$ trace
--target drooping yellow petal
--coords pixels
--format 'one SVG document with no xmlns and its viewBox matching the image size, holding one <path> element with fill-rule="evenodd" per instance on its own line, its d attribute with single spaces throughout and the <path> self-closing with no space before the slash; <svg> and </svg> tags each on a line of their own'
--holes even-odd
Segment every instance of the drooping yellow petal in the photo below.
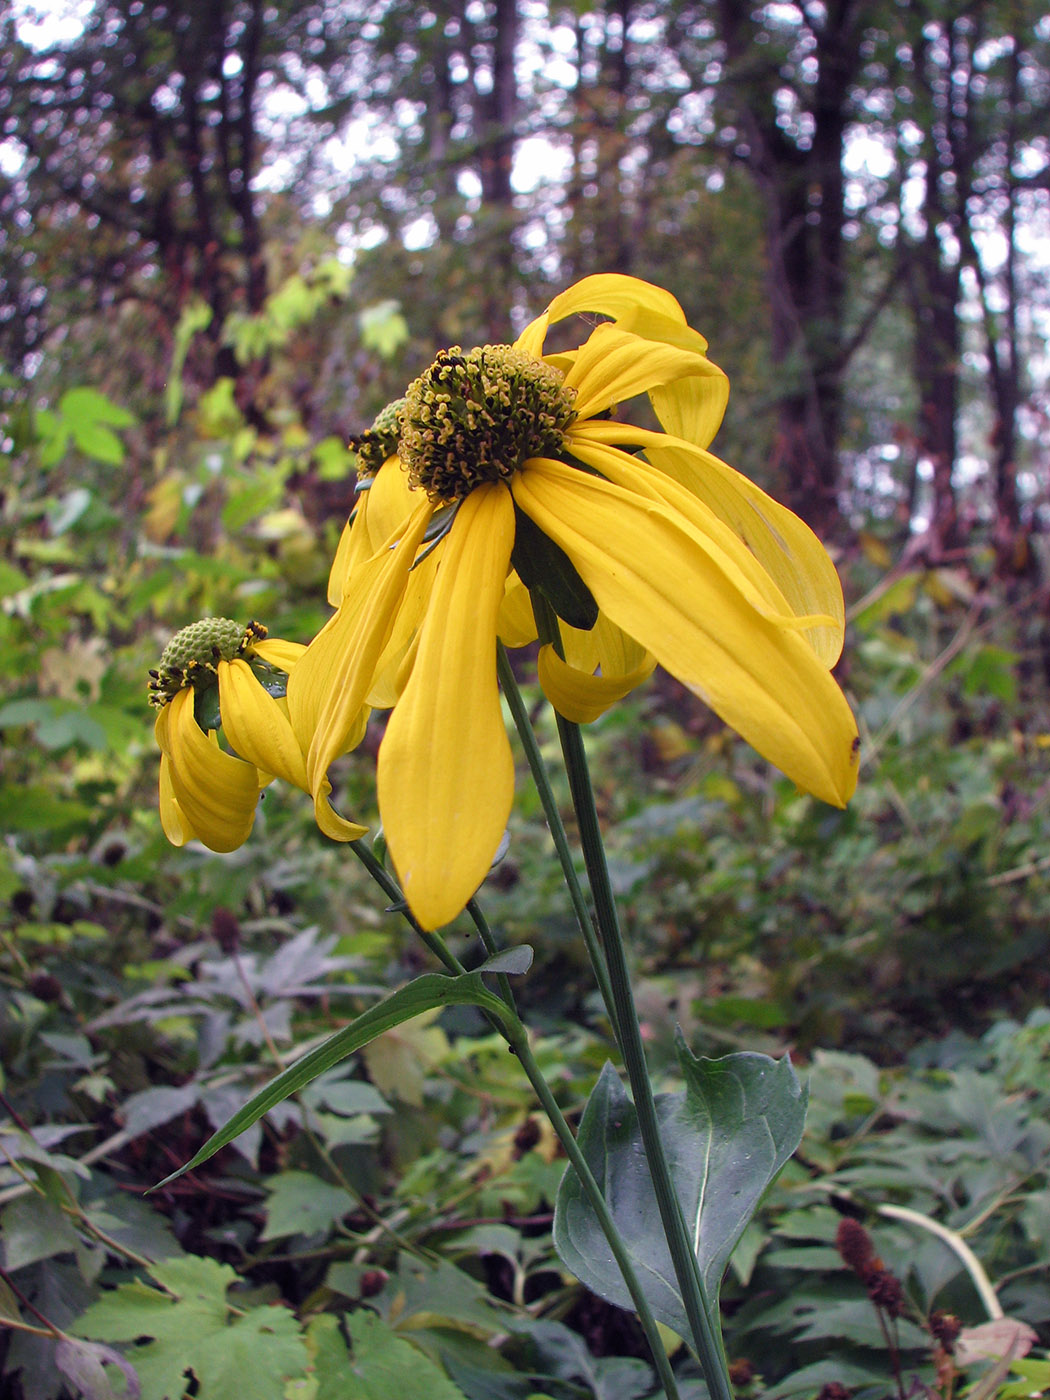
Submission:
<svg viewBox="0 0 1050 1400">
<path fill-rule="evenodd" d="M 159 811 L 163 830 L 168 840 L 173 846 L 182 847 L 194 834 L 187 822 L 175 797 L 172 785 L 169 760 L 162 751 L 160 763 L 159 784 Z M 157 725 L 162 721 L 158 714 Z"/>
<path fill-rule="evenodd" d="M 367 535 L 373 553 L 382 548 L 390 538 L 403 531 L 409 519 L 419 507 L 423 497 L 421 491 L 411 489 L 408 476 L 398 456 L 394 455 L 387 459 L 372 481 L 367 491 L 361 494 L 369 499 L 366 514 Z"/>
<path fill-rule="evenodd" d="M 369 705 L 376 709 L 392 708 L 401 694 L 407 674 L 402 672 L 405 660 L 412 647 L 425 613 L 444 546 L 443 540 L 413 567 L 408 576 L 402 600 L 390 636 L 376 665 L 375 674 L 367 699 Z"/>
<path fill-rule="evenodd" d="M 644 317 L 650 317 L 678 327 L 686 327 L 686 318 L 680 305 L 671 293 L 655 285 L 624 274 L 596 274 L 584 278 L 556 297 L 544 312 L 526 327 L 515 343 L 516 347 L 539 357 L 548 327 L 573 314 L 594 313 L 610 317 L 625 329 L 636 330 L 645 336 L 646 331 L 638 328 Z M 694 331 L 689 331 L 699 343 L 700 350 L 706 350 L 707 342 Z M 652 335 L 653 339 L 667 339 L 665 335 Z"/>
<path fill-rule="evenodd" d="M 605 616 L 600 615 L 593 631 L 597 641 L 599 661 L 603 674 L 625 676 L 648 667 L 649 672 L 654 669 L 655 661 L 646 649 Z"/>
<path fill-rule="evenodd" d="M 650 676 L 656 664 L 656 657 L 650 657 L 632 672 L 596 675 L 577 669 L 561 659 L 550 644 L 540 648 L 537 666 L 541 687 L 555 709 L 567 719 L 579 724 L 592 722 Z"/>
<path fill-rule="evenodd" d="M 501 710 L 496 674 L 496 628 L 514 537 L 514 514 L 510 494 L 503 484 L 481 485 L 463 500 L 446 541 L 409 681 L 390 718 L 378 759 L 377 787 L 384 832 L 409 905 L 425 929 L 439 928 L 457 915 L 484 879 L 505 829 L 513 795 L 513 762 Z"/>
<path fill-rule="evenodd" d="M 283 671 L 290 672 L 296 663 L 307 650 L 304 644 L 274 638 L 253 642 L 253 649 L 263 660 Z"/>
<path fill-rule="evenodd" d="M 679 303 L 671 293 L 651 283 L 623 274 L 594 274 L 581 280 L 553 299 L 546 311 L 551 325 L 573 314 L 589 312 L 607 316 L 616 321 L 627 321 L 640 318 L 647 313 L 681 325 L 686 325 L 686 318 Z"/>
<path fill-rule="evenodd" d="M 856 724 L 841 691 L 803 638 L 758 611 L 711 554 L 705 552 L 694 530 L 665 505 L 556 462 L 533 459 L 511 484 L 516 502 L 568 554 L 604 613 L 654 654 L 661 665 L 685 683 L 758 750 L 800 786 L 834 805 L 844 806 L 856 784 Z"/>
<path fill-rule="evenodd" d="M 599 667 L 599 652 L 596 628 L 586 629 L 575 628 L 559 619 L 559 628 L 565 660 L 572 669 L 590 674 Z"/>
<path fill-rule="evenodd" d="M 723 373 L 702 355 L 667 343 L 647 341 L 606 322 L 594 330 L 580 349 L 565 379 L 565 386 L 576 390 L 575 408 L 579 419 L 586 419 L 634 396 L 679 379 L 695 376 L 719 377 Z"/>
<path fill-rule="evenodd" d="M 655 658 L 602 613 L 590 630 L 577 629 L 561 621 L 559 625 L 564 651 L 563 661 L 550 646 L 541 649 L 538 660 L 538 674 L 542 688 L 556 710 L 566 718 L 578 723 L 589 723 L 647 679 L 656 665 Z M 600 667 L 601 675 L 593 674 Z"/>
<path fill-rule="evenodd" d="M 364 489 L 359 490 L 354 514 L 342 531 L 329 575 L 327 598 L 331 606 L 338 607 L 349 577 L 381 548 L 405 524 L 420 501 L 420 495 L 410 490 L 407 476 L 396 456 L 391 456 Z"/>
<path fill-rule="evenodd" d="M 523 647 L 536 640 L 537 630 L 529 593 L 513 571 L 508 577 L 498 616 L 498 636 L 505 646 L 513 648 Z"/>
<path fill-rule="evenodd" d="M 834 631 L 838 624 L 833 613 L 797 614 L 772 577 L 737 533 L 704 502 L 676 481 L 647 462 L 582 433 L 572 442 L 573 450 L 581 461 L 593 466 L 607 479 L 638 497 L 662 503 L 686 526 L 692 528 L 702 547 L 755 608 L 780 626 L 809 634 L 826 628 Z"/>
<path fill-rule="evenodd" d="M 820 541 L 801 519 L 719 458 L 681 439 L 616 423 L 602 422 L 573 426 L 580 442 L 622 443 L 643 447 L 650 463 L 700 500 L 742 540 L 777 587 L 792 612 L 798 616 L 829 616 L 833 625 L 806 628 L 806 638 L 829 669 L 839 659 L 844 637 L 844 605 L 840 580 L 832 562 Z M 682 498 L 675 492 L 669 503 L 680 508 Z"/>
<path fill-rule="evenodd" d="M 305 761 L 287 715 L 275 699 L 265 691 L 244 660 L 236 658 L 230 662 L 220 661 L 217 666 L 220 710 L 224 732 L 235 752 L 265 773 L 280 777 L 305 791 L 308 787 Z"/>
<path fill-rule="evenodd" d="M 160 713 L 155 732 L 168 764 L 171 791 L 181 812 L 184 827 L 211 849 L 218 852 L 232 851 L 244 843 L 251 831 L 258 801 L 259 776 L 255 766 L 221 750 L 214 735 L 206 736 L 194 719 L 194 694 L 191 688 L 179 691 Z"/>
<path fill-rule="evenodd" d="M 320 780 L 315 798 L 315 818 L 321 831 L 333 841 L 346 842 L 357 840 L 367 832 L 368 828 L 343 818 L 331 805 L 330 798 L 332 788 L 330 782 L 326 776 Z"/>
<path fill-rule="evenodd" d="M 307 753 L 307 771 L 312 790 L 317 777 L 335 757 L 349 749 L 345 738 L 358 727 L 360 714 L 379 657 L 388 638 L 405 590 L 408 574 L 432 512 L 431 504 L 423 499 L 402 538 L 378 552 L 353 571 L 339 607 L 290 673 L 287 694 L 291 724 L 302 749 Z"/>
<path fill-rule="evenodd" d="M 370 709 L 365 700 L 372 686 L 376 667 L 394 627 L 410 569 L 434 508 L 423 498 L 402 537 L 391 547 L 382 550 L 357 569 L 348 581 L 340 608 L 316 637 L 289 676 L 288 691 L 289 714 L 294 734 L 305 753 L 308 788 L 313 793 L 317 822 L 329 836 L 342 820 L 330 810 L 326 771 L 335 758 L 361 742 Z"/>
<path fill-rule="evenodd" d="M 356 513 L 344 525 L 330 569 L 327 588 L 327 600 L 330 606 L 337 608 L 341 600 L 344 582 L 348 574 L 357 542 L 366 537 L 366 528 L 362 522 L 355 536 L 354 527 L 365 508 L 367 493 L 362 493 L 364 498 L 358 505 Z"/>
</svg>

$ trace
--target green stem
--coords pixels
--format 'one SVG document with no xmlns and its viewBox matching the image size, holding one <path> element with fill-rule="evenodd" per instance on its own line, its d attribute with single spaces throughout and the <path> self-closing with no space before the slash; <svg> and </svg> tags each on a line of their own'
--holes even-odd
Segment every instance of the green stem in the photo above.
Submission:
<svg viewBox="0 0 1050 1400">
<path fill-rule="evenodd" d="M 498 676 L 532 775 L 559 860 L 574 912 L 591 960 L 598 986 L 615 1034 L 617 1033 L 615 1006 L 605 961 L 592 916 L 576 872 L 568 839 L 548 773 L 522 696 L 504 647 L 498 643 Z"/>
<path fill-rule="evenodd" d="M 510 981 L 505 974 L 496 974 L 501 996 L 508 1010 L 506 1024 L 493 1016 L 487 1018 L 517 1057 L 571 1164 L 577 1174 L 629 1291 L 650 1349 L 654 1365 L 668 1400 L 680 1400 L 677 1385 L 658 1327 L 626 1249 L 597 1182 L 578 1146 L 574 1135 L 532 1051 L 527 1030 L 518 1013 Z M 394 880 L 366 845 L 359 840 L 350 843 L 354 853 L 411 925 L 447 969 L 458 975 L 467 971 L 438 934 L 425 934 L 404 902 L 403 894 Z M 476 900 L 472 899 L 466 906 L 488 955 L 493 957 L 499 950 L 486 919 Z"/>
<path fill-rule="evenodd" d="M 665 1154 L 624 948 L 580 727 L 557 714 L 558 729 L 614 1001 L 622 1049 L 659 1212 L 694 1341 L 712 1400 L 733 1400 L 718 1321 L 704 1287 L 697 1260 Z M 561 644 L 557 619 L 543 595 L 532 593 L 541 643 Z"/>
</svg>

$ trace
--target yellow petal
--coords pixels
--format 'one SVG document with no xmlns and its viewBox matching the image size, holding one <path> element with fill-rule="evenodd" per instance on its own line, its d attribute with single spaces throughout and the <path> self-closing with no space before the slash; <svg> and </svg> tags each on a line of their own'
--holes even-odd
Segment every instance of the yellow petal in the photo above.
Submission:
<svg viewBox="0 0 1050 1400">
<path fill-rule="evenodd" d="M 712 366 L 712 373 L 680 379 L 650 390 L 650 397 L 659 421 L 668 432 L 706 447 L 715 436 L 723 419 L 729 396 L 729 381 L 723 372 Z M 648 340 L 667 343 L 706 356 L 707 340 L 687 324 L 679 307 L 675 316 L 664 314 L 649 305 L 634 305 L 617 317 L 617 327 Z"/>
<path fill-rule="evenodd" d="M 654 669 L 655 661 L 647 650 L 606 617 L 601 614 L 593 631 L 598 645 L 598 658 L 603 674 L 624 676 L 648 667 L 647 674 Z"/>
<path fill-rule="evenodd" d="M 388 845 L 410 907 L 425 929 L 435 929 L 454 919 L 483 881 L 503 834 L 513 798 L 513 762 L 502 714 L 496 675 L 496 626 L 514 538 L 514 513 L 509 491 L 501 484 L 479 486 L 462 503 L 448 535 L 409 681 L 391 716 L 379 754 L 377 778 L 379 805 Z"/>
<path fill-rule="evenodd" d="M 407 579 L 403 596 L 390 636 L 376 665 L 374 680 L 367 696 L 368 705 L 377 709 L 392 708 L 399 697 L 406 678 L 402 673 L 402 668 L 424 617 L 444 545 L 443 540 L 411 569 Z"/>
<path fill-rule="evenodd" d="M 193 691 L 185 688 L 161 712 L 156 729 L 157 738 L 167 759 L 172 794 L 179 807 L 185 828 L 215 852 L 228 852 L 242 845 L 251 831 L 258 801 L 259 777 L 256 766 L 222 751 L 214 735 L 206 736 L 196 723 L 193 712 Z"/>
<path fill-rule="evenodd" d="M 368 492 L 364 492 L 358 505 L 356 514 L 348 520 L 341 533 L 336 552 L 329 573 L 327 592 L 327 600 L 332 607 L 338 607 L 342 594 L 343 586 L 350 568 L 356 542 L 366 534 L 363 523 L 355 537 L 354 526 L 358 518 L 364 510 Z"/>
<path fill-rule="evenodd" d="M 218 668 L 220 713 L 224 732 L 235 752 L 264 772 L 278 776 L 305 791 L 309 789 L 304 758 L 288 717 L 275 698 L 266 692 L 245 661 L 235 658 L 232 662 L 219 661 Z"/>
<path fill-rule="evenodd" d="M 357 729 L 376 664 L 389 637 L 416 552 L 434 508 L 424 498 L 401 540 L 375 554 L 352 572 L 340 606 L 290 673 L 287 695 L 292 726 L 301 747 L 307 752 L 307 770 L 312 786 L 331 761 L 349 748 L 345 737 Z"/>
<path fill-rule="evenodd" d="M 512 487 L 517 504 L 567 552 L 604 613 L 654 654 L 658 662 L 692 689 L 752 745 L 802 787 L 834 805 L 844 805 L 856 786 L 856 724 L 841 691 L 803 638 L 759 612 L 684 521 L 662 504 L 553 461 L 533 460 L 514 479 Z"/>
<path fill-rule="evenodd" d="M 541 354 L 546 332 L 550 325 L 573 314 L 594 313 L 610 317 L 624 328 L 634 330 L 646 316 L 674 326 L 686 327 L 686 319 L 681 307 L 671 293 L 653 284 L 622 274 L 595 274 L 581 280 L 555 298 L 544 312 L 526 327 L 515 343 L 516 347 L 537 357 Z M 693 330 L 688 334 L 696 339 L 701 350 L 706 350 L 707 342 Z M 655 335 L 650 338 L 667 339 L 667 335 Z M 639 328 L 638 334 L 648 334 Z"/>
<path fill-rule="evenodd" d="M 363 735 L 368 715 L 366 698 L 372 686 L 377 664 L 390 637 L 405 590 L 410 568 L 434 508 L 424 497 L 403 536 L 394 547 L 382 550 L 353 572 L 339 609 L 317 636 L 290 675 L 288 685 L 289 718 L 301 749 L 306 752 L 308 788 L 314 794 L 316 819 L 327 833 L 335 814 L 328 814 L 326 771 L 334 759 L 357 744 Z"/>
<path fill-rule="evenodd" d="M 679 379 L 695 376 L 721 376 L 722 372 L 701 354 L 665 343 L 644 340 L 607 323 L 597 327 L 579 351 L 564 381 L 566 387 L 577 389 L 575 408 L 579 419 L 586 419 L 634 396 Z"/>
<path fill-rule="evenodd" d="M 806 628 L 806 638 L 829 669 L 840 657 L 844 635 L 844 607 L 841 584 L 836 569 L 820 541 L 802 520 L 716 456 L 680 439 L 615 423 L 588 423 L 572 428 L 582 441 L 642 446 L 650 463 L 700 500 L 746 544 L 796 617 L 827 615 L 833 624 Z M 681 506 L 680 495 L 664 496 L 672 505 Z"/>
<path fill-rule="evenodd" d="M 729 399 L 729 381 L 723 372 L 716 375 L 691 377 L 653 388 L 650 392 L 650 399 L 659 422 L 669 432 L 705 448 L 714 438 L 722 422 Z"/>
<path fill-rule="evenodd" d="M 498 622 L 498 636 L 505 646 L 513 648 L 523 647 L 536 640 L 537 630 L 529 593 L 516 574 L 512 572 L 507 579 L 505 593 L 499 609 Z"/>
<path fill-rule="evenodd" d="M 320 780 L 315 798 L 315 818 L 321 831 L 332 840 L 345 842 L 357 840 L 367 832 L 368 828 L 343 818 L 330 804 L 331 784 L 325 776 Z"/>
<path fill-rule="evenodd" d="M 602 314 L 618 321 L 639 318 L 645 313 L 682 325 L 687 323 L 680 305 L 671 293 L 653 284 L 622 274 L 596 274 L 583 279 L 553 299 L 546 311 L 550 325 L 570 315 L 586 312 Z"/>
<path fill-rule="evenodd" d="M 182 847 L 194 834 L 187 823 L 175 796 L 171 780 L 170 765 L 166 754 L 162 753 L 160 762 L 159 785 L 159 811 L 163 830 L 170 843 L 177 847 Z"/>
<path fill-rule="evenodd" d="M 411 489 L 408 476 L 397 455 L 387 459 L 374 478 L 368 490 L 361 495 L 368 500 L 366 515 L 367 535 L 373 553 L 384 547 L 390 538 L 404 530 L 409 519 L 419 507 L 423 497 L 421 491 Z"/>
<path fill-rule="evenodd" d="M 825 627 L 834 631 L 838 624 L 833 613 L 797 615 L 771 575 L 737 533 L 703 501 L 666 474 L 657 470 L 644 460 L 593 440 L 593 435 L 580 434 L 572 439 L 572 448 L 581 461 L 593 466 L 610 481 L 622 487 L 637 498 L 645 498 L 669 507 L 673 515 L 693 531 L 701 546 L 754 607 L 780 626 L 810 634 Z"/>
<path fill-rule="evenodd" d="M 253 650 L 265 661 L 288 673 L 307 650 L 305 645 L 276 638 L 254 642 Z"/>
<path fill-rule="evenodd" d="M 572 627 L 559 618 L 559 628 L 565 660 L 572 669 L 590 674 L 599 667 L 599 647 L 595 629 L 580 629 Z"/>
<path fill-rule="evenodd" d="M 552 646 L 546 645 L 540 649 L 537 666 L 540 684 L 554 708 L 567 719 L 577 723 L 590 723 L 648 678 L 657 663 L 652 656 L 633 672 L 594 675 L 572 667 L 560 658 Z"/>
</svg>

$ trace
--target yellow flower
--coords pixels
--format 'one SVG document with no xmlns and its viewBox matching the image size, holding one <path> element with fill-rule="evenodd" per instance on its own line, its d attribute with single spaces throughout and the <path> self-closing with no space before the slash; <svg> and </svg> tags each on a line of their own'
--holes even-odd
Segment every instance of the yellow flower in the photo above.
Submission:
<svg viewBox="0 0 1050 1400">
<path fill-rule="evenodd" d="M 457 914 L 482 881 L 504 831 L 512 800 L 514 768 L 496 681 L 496 640 L 517 646 L 536 637 L 523 586 L 542 591 L 562 621 L 565 661 L 544 647 L 538 674 L 549 699 L 569 719 L 591 720 L 661 663 L 802 788 L 844 806 L 856 783 L 856 723 L 830 671 L 842 648 L 843 608 L 839 581 L 825 550 L 800 520 L 706 450 L 723 414 L 729 387 L 672 295 L 634 278 L 610 275 L 587 278 L 563 294 L 510 345 L 442 352 L 396 408 L 396 417 L 365 436 L 376 472 L 340 545 L 328 590 L 336 612 L 289 677 L 288 712 L 303 749 L 318 823 L 333 835 L 338 819 L 327 801 L 324 776 L 331 761 L 359 741 L 370 705 L 393 706 L 378 760 L 378 799 L 385 835 L 410 906 L 425 928 L 438 928 Z M 575 350 L 543 355 L 548 328 L 562 318 L 584 312 L 609 316 Z M 646 393 L 664 432 L 636 428 L 613 417 L 620 404 Z"/>
<path fill-rule="evenodd" d="M 266 629 L 254 622 L 243 628 L 229 619 L 206 619 L 181 630 L 172 639 L 150 681 L 150 701 L 159 708 L 154 731 L 161 751 L 159 802 L 162 825 L 168 839 L 178 847 L 196 838 L 214 851 L 229 852 L 244 843 L 252 829 L 261 788 L 277 775 L 307 791 L 308 787 L 304 758 L 289 721 L 285 703 L 270 691 L 283 692 L 286 674 L 305 651 L 304 646 L 276 639 L 266 640 Z M 355 839 L 365 828 L 335 818 L 338 839 Z M 222 729 L 236 754 L 220 748 L 216 728 L 220 715 Z"/>
</svg>

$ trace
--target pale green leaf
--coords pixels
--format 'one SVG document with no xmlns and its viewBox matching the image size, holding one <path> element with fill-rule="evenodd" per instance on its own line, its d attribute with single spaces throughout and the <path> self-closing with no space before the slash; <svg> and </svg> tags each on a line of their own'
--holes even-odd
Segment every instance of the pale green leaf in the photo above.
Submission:
<svg viewBox="0 0 1050 1400">
<path fill-rule="evenodd" d="M 346 1316 L 345 1322 L 352 1344 L 352 1353 L 348 1355 L 336 1318 L 326 1314 L 311 1321 L 308 1334 L 319 1382 L 316 1400 L 388 1400 L 394 1396 L 425 1396 L 427 1400 L 464 1400 L 463 1394 L 432 1360 L 370 1312 L 362 1310 Z"/>
<path fill-rule="evenodd" d="M 272 1177 L 266 1183 L 269 1193 L 266 1205 L 266 1225 L 260 1239 L 268 1241 L 294 1235 L 313 1235 L 326 1230 L 351 1210 L 355 1204 L 344 1189 L 333 1185 L 310 1173 L 288 1169 Z"/>
<path fill-rule="evenodd" d="M 256 1307 L 237 1315 L 226 1302 L 226 1290 L 238 1278 L 233 1268 L 209 1259 L 189 1256 L 152 1265 L 148 1273 L 165 1292 L 140 1282 L 124 1284 L 94 1303 L 79 1319 L 75 1331 L 94 1340 L 137 1343 L 126 1352 L 140 1379 L 143 1400 L 180 1400 L 195 1379 L 198 1400 L 283 1400 L 284 1382 L 305 1372 L 308 1356 L 294 1315 L 279 1307 Z"/>
</svg>

